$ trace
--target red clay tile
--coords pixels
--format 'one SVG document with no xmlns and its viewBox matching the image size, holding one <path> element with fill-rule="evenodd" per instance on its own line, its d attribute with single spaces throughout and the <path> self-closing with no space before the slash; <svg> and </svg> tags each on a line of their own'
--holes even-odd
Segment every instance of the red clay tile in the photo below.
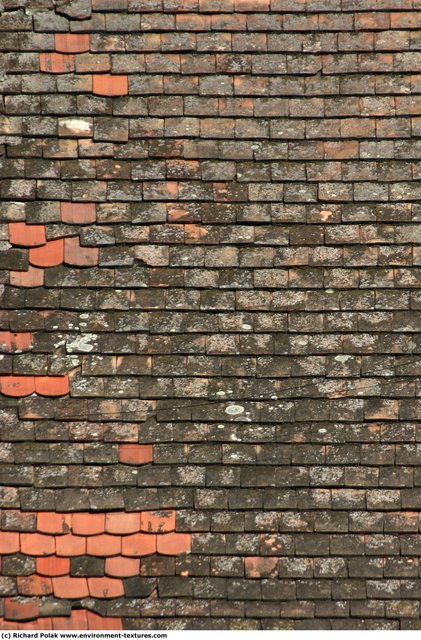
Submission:
<svg viewBox="0 0 421 640">
<path fill-rule="evenodd" d="M 15 532 L 4 531 L 0 531 L 0 554 L 12 554 L 18 552 L 20 547 L 19 533 Z"/>
<path fill-rule="evenodd" d="M 11 244 L 26 247 L 34 247 L 42 245 L 46 243 L 45 226 L 43 225 L 31 225 L 24 222 L 18 222 L 14 223 L 9 223 L 9 240 Z"/>
<path fill-rule="evenodd" d="M 122 620 L 120 618 L 102 617 L 90 611 L 87 611 L 88 627 L 89 630 L 123 630 Z"/>
<path fill-rule="evenodd" d="M 52 625 L 54 630 L 88 630 L 88 625 L 87 614 L 86 610 L 72 610 L 70 617 L 56 617 L 52 618 Z"/>
<path fill-rule="evenodd" d="M 122 580 L 106 577 L 93 577 L 88 579 L 88 586 L 91 597 L 98 598 L 116 598 L 124 595 L 124 589 Z"/>
<path fill-rule="evenodd" d="M 48 267 L 57 266 L 63 263 L 64 257 L 64 240 L 62 239 L 48 241 L 45 245 L 38 247 L 29 249 L 29 261 L 33 266 L 42 267 Z"/>
<path fill-rule="evenodd" d="M 119 461 L 123 463 L 130 464 L 144 464 L 153 461 L 153 445 L 125 444 L 120 444 L 119 447 Z"/>
<path fill-rule="evenodd" d="M 21 397 L 31 395 L 35 390 L 35 381 L 33 376 L 0 376 L 0 390 L 1 394 L 12 397 Z"/>
<path fill-rule="evenodd" d="M 87 538 L 87 554 L 90 555 L 103 557 L 117 555 L 121 553 L 121 540 L 120 536 L 116 536 L 105 534 L 98 535 Z"/>
<path fill-rule="evenodd" d="M 86 552 L 86 538 L 81 536 L 71 535 L 73 534 L 68 534 L 64 536 L 60 536 L 56 538 L 56 550 L 57 556 L 73 556 L 84 555 Z"/>
<path fill-rule="evenodd" d="M 72 531 L 74 534 L 87 536 L 96 535 L 103 533 L 105 529 L 105 514 L 97 513 L 91 513 L 88 512 L 84 513 L 74 513 L 72 516 Z"/>
<path fill-rule="evenodd" d="M 63 53 L 73 53 L 84 52 L 89 51 L 90 45 L 90 34 L 78 34 L 62 33 L 60 34 L 55 34 L 55 47 L 56 51 Z"/>
<path fill-rule="evenodd" d="M 74 55 L 58 53 L 52 52 L 54 53 L 40 53 L 40 70 L 43 72 L 60 74 L 61 73 L 69 73 L 75 71 Z"/>
<path fill-rule="evenodd" d="M 137 533 L 129 536 L 124 536 L 122 539 L 122 552 L 123 556 L 138 557 L 152 554 L 156 552 L 156 535 L 150 534 Z"/>
<path fill-rule="evenodd" d="M 92 76 L 93 82 L 93 93 L 98 95 L 113 96 L 126 95 L 128 92 L 128 79 L 127 75 L 96 74 Z"/>
<path fill-rule="evenodd" d="M 96 207 L 94 203 L 84 203 L 62 202 L 60 206 L 61 214 L 61 220 L 66 223 L 73 224 L 89 224 L 96 221 Z"/>
<path fill-rule="evenodd" d="M 54 397 L 67 395 L 69 392 L 69 379 L 67 375 L 65 376 L 35 376 L 35 392 L 40 395 Z"/>
<path fill-rule="evenodd" d="M 167 533 L 169 534 L 157 535 L 157 552 L 164 555 L 177 555 L 181 553 L 187 553 L 191 551 L 191 533 Z"/>
<path fill-rule="evenodd" d="M 140 527 L 141 531 L 152 533 L 157 533 L 173 531 L 175 528 L 175 524 L 176 512 L 169 510 L 163 510 L 159 511 L 141 512 L 141 523 Z"/>
<path fill-rule="evenodd" d="M 6 621 L 4 618 L 0 618 L 0 630 L 3 631 L 8 630 L 12 630 L 16 631 L 16 629 L 17 627 L 15 622 Z"/>
<path fill-rule="evenodd" d="M 42 533 L 48 533 L 61 534 L 69 532 L 69 527 L 66 520 L 69 520 L 69 515 L 61 514 L 53 512 L 39 512 L 37 515 L 37 530 Z"/>
<path fill-rule="evenodd" d="M 246 577 L 250 578 L 254 578 L 277 577 L 277 569 L 279 558 L 277 557 L 248 557 L 244 559 L 245 571 Z"/>
<path fill-rule="evenodd" d="M 27 271 L 10 271 L 10 282 L 11 286 L 22 287 L 38 287 L 43 286 L 44 282 L 44 271 L 45 270 L 29 266 Z"/>
<path fill-rule="evenodd" d="M 93 266 L 98 264 L 99 250 L 97 247 L 81 247 L 79 237 L 71 237 L 65 239 L 64 254 L 64 260 L 66 264 L 77 266 Z"/>
<path fill-rule="evenodd" d="M 37 618 L 39 614 L 39 598 L 29 598 L 17 597 L 15 598 L 5 598 L 4 603 L 4 617 L 9 620 L 31 620 Z"/>
<path fill-rule="evenodd" d="M 115 556 L 113 557 L 106 558 L 105 565 L 105 571 L 108 575 L 121 578 L 134 576 L 139 575 L 140 569 L 140 559 L 136 558 L 131 558 L 120 556 Z"/>
<path fill-rule="evenodd" d="M 19 623 L 19 630 L 27 630 L 31 631 L 44 630 L 52 630 L 52 618 L 39 618 L 30 622 Z"/>
<path fill-rule="evenodd" d="M 89 595 L 89 591 L 86 578 L 81 578 L 62 576 L 64 577 L 56 577 L 52 578 L 54 596 L 58 598 L 74 599 L 78 599 L 86 597 Z"/>
<path fill-rule="evenodd" d="M 4 351 L 11 352 L 22 351 L 29 348 L 31 344 L 32 340 L 32 334 L 29 332 L 24 332 L 14 333 L 7 331 L 0 331 L 0 349 Z"/>
<path fill-rule="evenodd" d="M 52 583 L 50 578 L 40 576 L 36 574 L 28 576 L 17 576 L 17 582 L 18 590 L 19 594 L 27 596 L 37 596 L 35 595 L 43 596 L 48 595 L 52 593 Z"/>
<path fill-rule="evenodd" d="M 66 575 L 70 573 L 70 560 L 66 558 L 54 556 L 47 556 L 43 557 L 37 558 L 37 571 L 40 575 L 47 576 L 59 576 Z"/>
<path fill-rule="evenodd" d="M 105 530 L 107 533 L 118 534 L 126 534 L 139 532 L 140 528 L 140 514 L 138 513 L 113 512 L 115 513 L 107 513 L 105 519 Z"/>
<path fill-rule="evenodd" d="M 55 539 L 53 536 L 36 533 L 21 533 L 20 538 L 21 552 L 28 555 L 37 556 L 45 556 L 55 554 Z"/>
</svg>

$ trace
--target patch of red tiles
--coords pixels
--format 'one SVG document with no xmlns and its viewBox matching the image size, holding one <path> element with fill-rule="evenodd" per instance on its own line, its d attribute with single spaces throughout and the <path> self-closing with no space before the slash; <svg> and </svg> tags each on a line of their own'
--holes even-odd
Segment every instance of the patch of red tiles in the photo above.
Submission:
<svg viewBox="0 0 421 640">
<path fill-rule="evenodd" d="M 46 243 L 45 226 L 43 225 L 31 225 L 24 222 L 17 222 L 13 223 L 9 223 L 9 240 L 11 244 L 26 247 L 34 247 L 42 245 Z"/>
<path fill-rule="evenodd" d="M 6 597 L 4 600 L 4 618 L 11 620 L 19 620 L 23 621 L 28 620 L 32 620 L 38 617 L 40 603 L 38 598 L 13 597 L 13 598 Z"/>
<path fill-rule="evenodd" d="M 42 533 L 62 534 L 66 533 L 70 530 L 71 514 L 50 513 L 46 512 L 41 512 L 37 514 L 37 530 Z"/>
<path fill-rule="evenodd" d="M 94 203 L 84 203 L 62 202 L 60 205 L 61 220 L 66 223 L 73 224 L 89 224 L 96 221 L 96 207 Z"/>
<path fill-rule="evenodd" d="M 30 266 L 27 271 L 10 271 L 10 285 L 18 287 L 38 287 L 43 286 L 44 282 L 44 270 Z"/>
<path fill-rule="evenodd" d="M 108 534 L 101 534 L 94 536 L 87 537 L 87 554 L 89 555 L 103 557 L 117 555 L 121 553 L 121 537 Z"/>
<path fill-rule="evenodd" d="M 8 331 L 0 331 L 0 351 L 11 352 L 23 351 L 29 349 L 31 345 L 32 339 L 32 334 L 29 332 L 23 332 L 15 333 Z"/>
<path fill-rule="evenodd" d="M 48 267 L 57 266 L 63 263 L 64 257 L 64 239 L 57 239 L 46 242 L 46 244 L 41 246 L 29 249 L 29 261 L 31 265 L 38 267 Z"/>
<path fill-rule="evenodd" d="M 80 238 L 76 235 L 75 237 L 65 238 L 64 243 L 64 262 L 69 265 L 74 266 L 93 266 L 98 264 L 99 250 L 97 247 L 85 247 L 80 245 Z"/>
<path fill-rule="evenodd" d="M 124 577 L 132 577 L 140 574 L 140 558 L 130 558 L 122 556 L 106 557 L 105 566 L 105 573 L 110 576 L 123 578 Z"/>
<path fill-rule="evenodd" d="M 68 630 L 72 631 L 87 630 L 123 630 L 122 620 L 119 618 L 102 617 L 90 611 L 80 610 L 72 610 L 71 614 L 67 617 L 61 616 L 40 618 L 25 622 L 16 622 L 17 619 L 7 620 L 0 618 L 0 631 L 13 630 L 31 631 L 44 630 L 60 630 L 64 631 Z"/>
<path fill-rule="evenodd" d="M 64 53 L 74 53 L 85 52 L 89 51 L 90 45 L 90 34 L 84 34 L 59 33 L 61 34 L 55 34 L 54 38 L 55 42 L 55 48 L 57 52 Z"/>
<path fill-rule="evenodd" d="M 10 531 L 2 531 L 0 534 L 0 554 L 9 554 L 16 553 L 20 550 L 20 546 L 19 533 Z"/>
<path fill-rule="evenodd" d="M 141 515 L 140 530 L 145 532 L 156 533 L 174 531 L 175 527 L 175 511 L 165 510 L 167 511 L 159 510 L 160 511 L 146 512 L 142 512 Z"/>
<path fill-rule="evenodd" d="M 111 512 L 105 515 L 105 532 L 113 534 L 128 534 L 138 532 L 140 529 L 140 512 L 128 513 Z"/>
<path fill-rule="evenodd" d="M 68 376 L 0 376 L 0 394 L 11 397 L 24 397 L 36 393 L 39 395 L 55 397 L 67 395 L 69 392 L 69 381 Z"/>
<path fill-rule="evenodd" d="M 52 52 L 54 53 L 40 53 L 40 70 L 43 72 L 60 74 L 74 72 L 75 66 L 74 55 Z"/>
<path fill-rule="evenodd" d="M 25 531 L 0 531 L 0 553 L 4 555 L 18 553 L 36 558 L 36 573 L 17 577 L 18 598 L 9 598 L 5 613 L 5 620 L 29 620 L 38 616 L 37 598 L 52 595 L 57 598 L 77 600 L 87 597 L 104 599 L 124 596 L 123 578 L 140 575 L 141 557 L 159 553 L 167 556 L 191 552 L 191 534 L 175 533 L 176 513 L 172 510 L 165 511 L 97 513 L 84 512 L 66 513 L 47 512 L 25 513 L 26 519 L 25 523 L 18 518 L 19 511 L 11 510 L 8 522 L 18 529 L 32 529 Z M 71 557 L 88 555 L 105 559 L 105 575 L 88 577 L 71 575 Z"/>
<path fill-rule="evenodd" d="M 19 595 L 30 596 L 46 596 L 52 594 L 53 590 L 51 578 L 34 574 L 35 575 L 23 576 L 17 576 L 17 587 Z"/>
<path fill-rule="evenodd" d="M 61 576 L 59 577 L 53 577 L 52 580 L 54 596 L 58 598 L 77 599 L 89 596 L 89 592 L 87 578 L 79 577 Z"/>
<path fill-rule="evenodd" d="M 62 557 L 54 556 L 38 557 L 36 566 L 38 574 L 45 576 L 59 576 L 66 575 L 70 573 L 70 559 Z"/>
<path fill-rule="evenodd" d="M 87 512 L 85 513 L 75 513 L 72 517 L 72 532 L 77 535 L 91 536 L 104 533 L 105 529 L 105 514 L 101 513 L 91 513 Z"/>
<path fill-rule="evenodd" d="M 156 535 L 140 533 L 136 533 L 131 535 L 125 536 L 122 539 L 122 555 L 134 557 L 139 557 L 154 554 L 157 548 L 156 539 Z"/>
<path fill-rule="evenodd" d="M 115 598 L 124 596 L 124 588 L 122 580 L 105 576 L 103 577 L 91 577 L 87 579 L 89 592 L 89 595 L 94 598 Z"/>
<path fill-rule="evenodd" d="M 136 465 L 139 464 L 144 464 L 153 461 L 153 445 L 125 444 L 120 444 L 119 447 L 119 461 L 123 463 Z"/>
<path fill-rule="evenodd" d="M 128 75 L 99 74 L 92 75 L 93 83 L 93 93 L 95 94 L 107 96 L 113 96 L 126 95 L 128 92 Z"/>
<path fill-rule="evenodd" d="M 178 533 L 172 532 L 161 535 L 157 535 L 157 552 L 166 555 L 176 555 L 188 552 L 191 550 L 191 533 Z"/>
</svg>

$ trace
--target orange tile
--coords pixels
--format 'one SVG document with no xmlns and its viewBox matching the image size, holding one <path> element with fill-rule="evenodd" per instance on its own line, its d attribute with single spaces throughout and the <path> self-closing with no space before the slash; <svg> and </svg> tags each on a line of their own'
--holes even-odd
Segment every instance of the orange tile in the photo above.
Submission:
<svg viewBox="0 0 421 640">
<path fill-rule="evenodd" d="M 0 629 L 1 631 L 8 630 L 16 630 L 17 627 L 15 622 L 6 621 L 4 618 L 0 618 Z"/>
<path fill-rule="evenodd" d="M 115 556 L 113 557 L 106 558 L 105 565 L 105 573 L 113 577 L 119 577 L 121 578 L 139 575 L 140 569 L 140 559 L 136 558 L 131 558 L 120 556 Z"/>
<path fill-rule="evenodd" d="M 10 282 L 11 286 L 20 287 L 38 287 L 43 286 L 44 282 L 44 271 L 45 270 L 29 266 L 27 271 L 10 271 Z"/>
<path fill-rule="evenodd" d="M 55 552 L 55 538 L 52 536 L 39 533 L 20 533 L 20 544 L 22 553 L 33 556 L 42 556 L 53 555 Z"/>
<path fill-rule="evenodd" d="M 138 513 L 113 512 L 115 513 L 107 513 L 105 519 L 105 531 L 109 533 L 118 534 L 126 534 L 139 532 L 140 528 L 140 514 Z"/>
<path fill-rule="evenodd" d="M 120 444 L 119 447 L 119 461 L 128 464 L 144 464 L 153 461 L 153 445 L 125 444 Z"/>
<path fill-rule="evenodd" d="M 92 76 L 93 82 L 93 92 L 94 94 L 110 96 L 126 95 L 128 92 L 128 79 L 127 75 L 96 74 Z"/>
<path fill-rule="evenodd" d="M 69 392 L 69 379 L 67 375 L 65 376 L 35 376 L 35 392 L 40 395 L 54 397 L 67 395 Z"/>
<path fill-rule="evenodd" d="M 90 45 L 90 38 L 89 34 L 80 34 L 63 33 L 59 34 L 55 34 L 55 47 L 56 51 L 63 53 L 73 53 L 84 52 L 89 51 Z"/>
<path fill-rule="evenodd" d="M 43 225 L 30 225 L 23 222 L 18 222 L 14 223 L 9 223 L 9 240 L 11 244 L 26 247 L 33 247 L 42 245 L 46 243 L 45 226 Z"/>
<path fill-rule="evenodd" d="M 60 536 L 56 538 L 56 552 L 57 556 L 65 556 L 63 557 L 83 555 L 86 553 L 86 538 L 81 536 L 71 535 L 73 534 L 68 534 L 64 536 Z"/>
<path fill-rule="evenodd" d="M 4 617 L 8 620 L 31 620 L 37 618 L 39 614 L 39 598 L 29 598 L 17 597 L 15 598 L 4 598 Z"/>
<path fill-rule="evenodd" d="M 63 577 L 52 577 L 54 596 L 58 598 L 74 599 L 75 598 L 79 599 L 89 596 L 89 591 L 86 578 L 79 578 L 63 576 Z"/>
<path fill-rule="evenodd" d="M 31 395 L 35 390 L 35 382 L 33 376 L 0 376 L 0 393 L 7 396 L 14 397 L 21 397 Z"/>
<path fill-rule="evenodd" d="M 40 575 L 47 576 L 59 576 L 66 575 L 70 573 L 70 560 L 66 558 L 54 556 L 38 557 L 37 560 L 37 571 Z"/>
<path fill-rule="evenodd" d="M 88 512 L 84 513 L 74 513 L 72 516 L 72 533 L 79 535 L 84 535 L 89 536 L 103 533 L 105 529 L 105 514 L 101 513 L 91 513 Z"/>
<path fill-rule="evenodd" d="M 72 610 L 70 617 L 56 617 L 52 618 L 53 630 L 87 630 L 88 628 L 87 612 L 85 610 L 81 610 Z"/>
<path fill-rule="evenodd" d="M 88 626 L 89 630 L 123 630 L 122 620 L 120 618 L 102 617 L 90 611 L 87 611 Z"/>
<path fill-rule="evenodd" d="M 52 630 L 52 618 L 39 618 L 30 622 L 20 623 L 19 626 L 19 630 L 37 631 L 38 630 Z"/>
<path fill-rule="evenodd" d="M 191 551 L 191 533 L 174 533 L 174 532 L 157 536 L 157 552 L 164 555 L 177 555 L 181 553 L 187 553 Z"/>
<path fill-rule="evenodd" d="M 37 530 L 42 533 L 51 533 L 60 534 L 65 533 L 70 529 L 66 523 L 67 517 L 63 514 L 52 512 L 39 512 L 37 515 Z"/>
<path fill-rule="evenodd" d="M 124 596 L 124 589 L 122 580 L 108 577 L 93 577 L 88 579 L 88 586 L 91 598 L 116 598 Z"/>
<path fill-rule="evenodd" d="M 73 224 L 89 224 L 96 221 L 96 207 L 94 203 L 84 203 L 62 202 L 60 206 L 61 214 L 61 220 L 66 223 Z"/>
<path fill-rule="evenodd" d="M 152 554 L 156 552 L 156 535 L 150 534 L 137 533 L 129 536 L 124 536 L 122 539 L 122 553 L 124 556 L 139 557 Z"/>
<path fill-rule="evenodd" d="M 97 247 L 85 247 L 81 246 L 79 237 L 71 237 L 65 239 L 64 250 L 64 260 L 66 264 L 77 266 L 93 266 L 98 264 L 99 250 Z"/>
<path fill-rule="evenodd" d="M 159 511 L 150 511 L 141 513 L 141 531 L 159 533 L 173 531 L 175 528 L 175 524 L 176 512 L 169 510 L 163 510 Z"/>
<path fill-rule="evenodd" d="M 27 350 L 30 346 L 32 341 L 32 334 L 29 332 L 24 332 L 14 333 L 7 331 L 0 331 L 0 349 L 3 351 L 11 352 Z"/>
<path fill-rule="evenodd" d="M 98 535 L 87 538 L 87 554 L 90 555 L 103 557 L 117 555 L 121 553 L 121 540 L 120 536 L 116 536 L 105 534 Z"/>
<path fill-rule="evenodd" d="M 65 54 L 59 53 L 40 53 L 40 68 L 41 72 L 54 73 L 69 73 L 75 71 L 74 55 Z"/>
<path fill-rule="evenodd" d="M 19 533 L 15 532 L 4 531 L 0 531 L 0 554 L 12 554 L 18 552 L 20 547 Z"/>
<path fill-rule="evenodd" d="M 29 261 L 33 266 L 42 267 L 48 267 L 57 266 L 63 263 L 64 257 L 64 240 L 62 239 L 48 241 L 45 245 L 38 247 L 29 249 Z"/>
<path fill-rule="evenodd" d="M 48 595 L 52 593 L 52 583 L 50 578 L 40 576 L 36 574 L 28 576 L 18 576 L 17 581 L 18 593 L 22 595 L 29 596 L 43 596 Z"/>
</svg>

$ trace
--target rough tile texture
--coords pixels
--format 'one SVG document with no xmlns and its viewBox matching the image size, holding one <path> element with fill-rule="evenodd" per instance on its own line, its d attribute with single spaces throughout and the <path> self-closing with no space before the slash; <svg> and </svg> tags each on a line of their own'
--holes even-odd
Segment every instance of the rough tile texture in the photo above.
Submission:
<svg viewBox="0 0 421 640">
<path fill-rule="evenodd" d="M 419 629 L 420 608 L 421 402 L 419 375 L 421 284 L 421 112 L 421 0 L 2 0 L 0 19 L 0 146 L 1 350 L 0 367 L 1 629 L 356 629 Z"/>
</svg>

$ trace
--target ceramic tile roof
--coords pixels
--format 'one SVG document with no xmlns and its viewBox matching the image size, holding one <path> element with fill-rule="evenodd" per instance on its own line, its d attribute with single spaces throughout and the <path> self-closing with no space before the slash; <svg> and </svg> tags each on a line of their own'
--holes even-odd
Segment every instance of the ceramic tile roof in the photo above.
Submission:
<svg viewBox="0 0 421 640">
<path fill-rule="evenodd" d="M 421 112 L 421 0 L 1 0 L 0 11 L 0 629 L 403 629 L 420 629 L 421 389 L 420 385 L 421 269 Z"/>
</svg>

